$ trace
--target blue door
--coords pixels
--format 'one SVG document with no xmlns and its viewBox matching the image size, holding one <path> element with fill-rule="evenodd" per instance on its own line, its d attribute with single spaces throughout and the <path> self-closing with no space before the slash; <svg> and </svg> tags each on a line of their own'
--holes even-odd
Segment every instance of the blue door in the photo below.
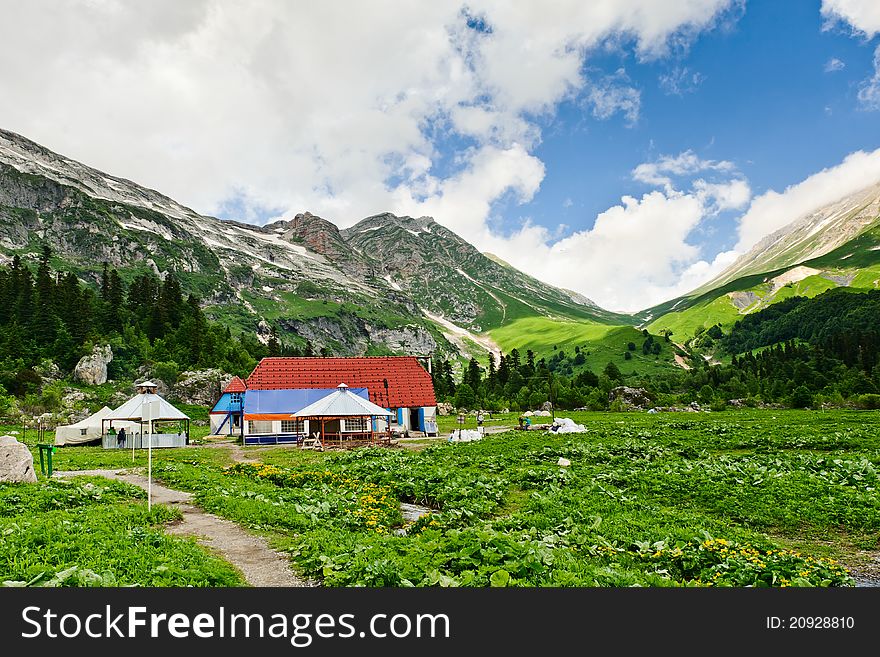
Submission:
<svg viewBox="0 0 880 657">
<path fill-rule="evenodd" d="M 420 431 L 425 431 L 425 415 L 424 408 L 419 407 L 418 412 L 418 425 L 417 429 Z"/>
</svg>

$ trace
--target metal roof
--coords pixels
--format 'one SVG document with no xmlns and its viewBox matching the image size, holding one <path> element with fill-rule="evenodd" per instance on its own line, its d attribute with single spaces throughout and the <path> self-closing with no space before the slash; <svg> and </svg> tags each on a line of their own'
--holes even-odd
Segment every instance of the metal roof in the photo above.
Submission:
<svg viewBox="0 0 880 657">
<path fill-rule="evenodd" d="M 354 394 L 345 383 L 341 383 L 335 391 L 295 413 L 295 417 L 322 417 L 367 416 L 391 416 L 390 412 L 368 400 Z"/>
<path fill-rule="evenodd" d="M 158 395 L 150 393 L 144 393 L 136 395 L 102 419 L 107 420 L 135 420 L 139 421 L 147 419 L 148 411 L 146 404 L 158 401 L 158 416 L 148 419 L 157 420 L 186 420 L 191 419 Z"/>
<path fill-rule="evenodd" d="M 336 388 L 316 389 L 257 390 L 248 390 L 244 396 L 244 411 L 246 418 L 251 415 L 291 415 L 335 392 Z M 356 388 L 351 390 L 353 394 L 366 400 L 368 396 L 367 388 Z"/>
</svg>

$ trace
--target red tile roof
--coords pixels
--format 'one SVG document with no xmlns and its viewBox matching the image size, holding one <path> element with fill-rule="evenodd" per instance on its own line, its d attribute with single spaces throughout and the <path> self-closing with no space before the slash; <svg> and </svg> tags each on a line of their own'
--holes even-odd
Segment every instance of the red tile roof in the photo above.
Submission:
<svg viewBox="0 0 880 657">
<path fill-rule="evenodd" d="M 246 392 L 247 387 L 244 381 L 239 377 L 235 376 L 225 388 L 223 391 L 223 394 L 230 393 L 235 393 Z"/>
<path fill-rule="evenodd" d="M 427 407 L 437 405 L 431 377 L 415 357 L 356 357 L 352 358 L 294 357 L 290 358 L 263 358 L 247 379 L 247 388 L 262 390 L 279 389 L 334 388 L 342 382 L 353 388 L 366 387 L 372 402 L 387 408 L 414 407 Z M 388 386 L 386 395 L 385 380 Z"/>
</svg>

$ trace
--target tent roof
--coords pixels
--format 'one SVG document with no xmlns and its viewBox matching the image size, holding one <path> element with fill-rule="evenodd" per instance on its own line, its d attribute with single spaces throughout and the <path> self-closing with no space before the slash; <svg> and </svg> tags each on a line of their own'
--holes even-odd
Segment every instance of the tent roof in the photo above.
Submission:
<svg viewBox="0 0 880 657">
<path fill-rule="evenodd" d="M 100 424 L 100 421 L 112 412 L 111 408 L 105 406 L 92 415 L 68 426 L 72 428 L 84 428 Z"/>
<path fill-rule="evenodd" d="M 244 412 L 246 416 L 258 414 L 275 415 L 291 415 L 334 392 L 336 388 L 317 388 L 311 389 L 257 390 L 248 390 L 244 397 Z M 351 389 L 353 394 L 366 400 L 369 396 L 366 388 Z"/>
<path fill-rule="evenodd" d="M 341 383 L 336 390 L 294 414 L 297 417 L 331 417 L 354 416 L 387 416 L 392 415 L 389 411 L 353 393 L 346 384 Z"/>
<path fill-rule="evenodd" d="M 150 419 L 157 420 L 186 420 L 191 419 L 158 395 L 150 393 L 136 395 L 102 419 L 109 420 L 143 420 L 148 414 L 148 410 L 144 407 L 146 403 L 158 402 L 159 406 L 158 416 Z"/>
</svg>

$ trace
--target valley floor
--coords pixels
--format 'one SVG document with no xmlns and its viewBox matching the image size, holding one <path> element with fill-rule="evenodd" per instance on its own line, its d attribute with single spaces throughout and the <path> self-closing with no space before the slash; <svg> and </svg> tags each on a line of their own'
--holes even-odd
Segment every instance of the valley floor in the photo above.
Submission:
<svg viewBox="0 0 880 657">
<path fill-rule="evenodd" d="M 315 581 L 327 586 L 634 586 L 823 586 L 872 585 L 879 579 L 880 502 L 876 490 L 880 451 L 880 413 L 851 411 L 753 411 L 708 413 L 558 413 L 586 426 L 586 434 L 504 431 L 515 415 L 486 422 L 498 432 L 472 443 L 448 443 L 444 438 L 420 441 L 409 449 L 377 448 L 321 453 L 290 448 L 242 448 L 226 442 L 154 452 L 154 475 L 166 488 L 190 493 L 194 512 L 230 521 L 289 562 L 290 579 Z M 147 456 L 93 448 L 60 448 L 55 456 L 56 469 L 67 473 L 63 481 L 43 478 L 37 485 L 0 485 L 0 581 L 61 585 L 227 586 L 256 584 L 221 551 L 174 534 L 181 518 L 180 504 L 156 506 L 147 514 L 142 490 L 85 470 L 142 468 Z M 404 521 L 400 504 L 428 508 L 430 513 Z"/>
</svg>

